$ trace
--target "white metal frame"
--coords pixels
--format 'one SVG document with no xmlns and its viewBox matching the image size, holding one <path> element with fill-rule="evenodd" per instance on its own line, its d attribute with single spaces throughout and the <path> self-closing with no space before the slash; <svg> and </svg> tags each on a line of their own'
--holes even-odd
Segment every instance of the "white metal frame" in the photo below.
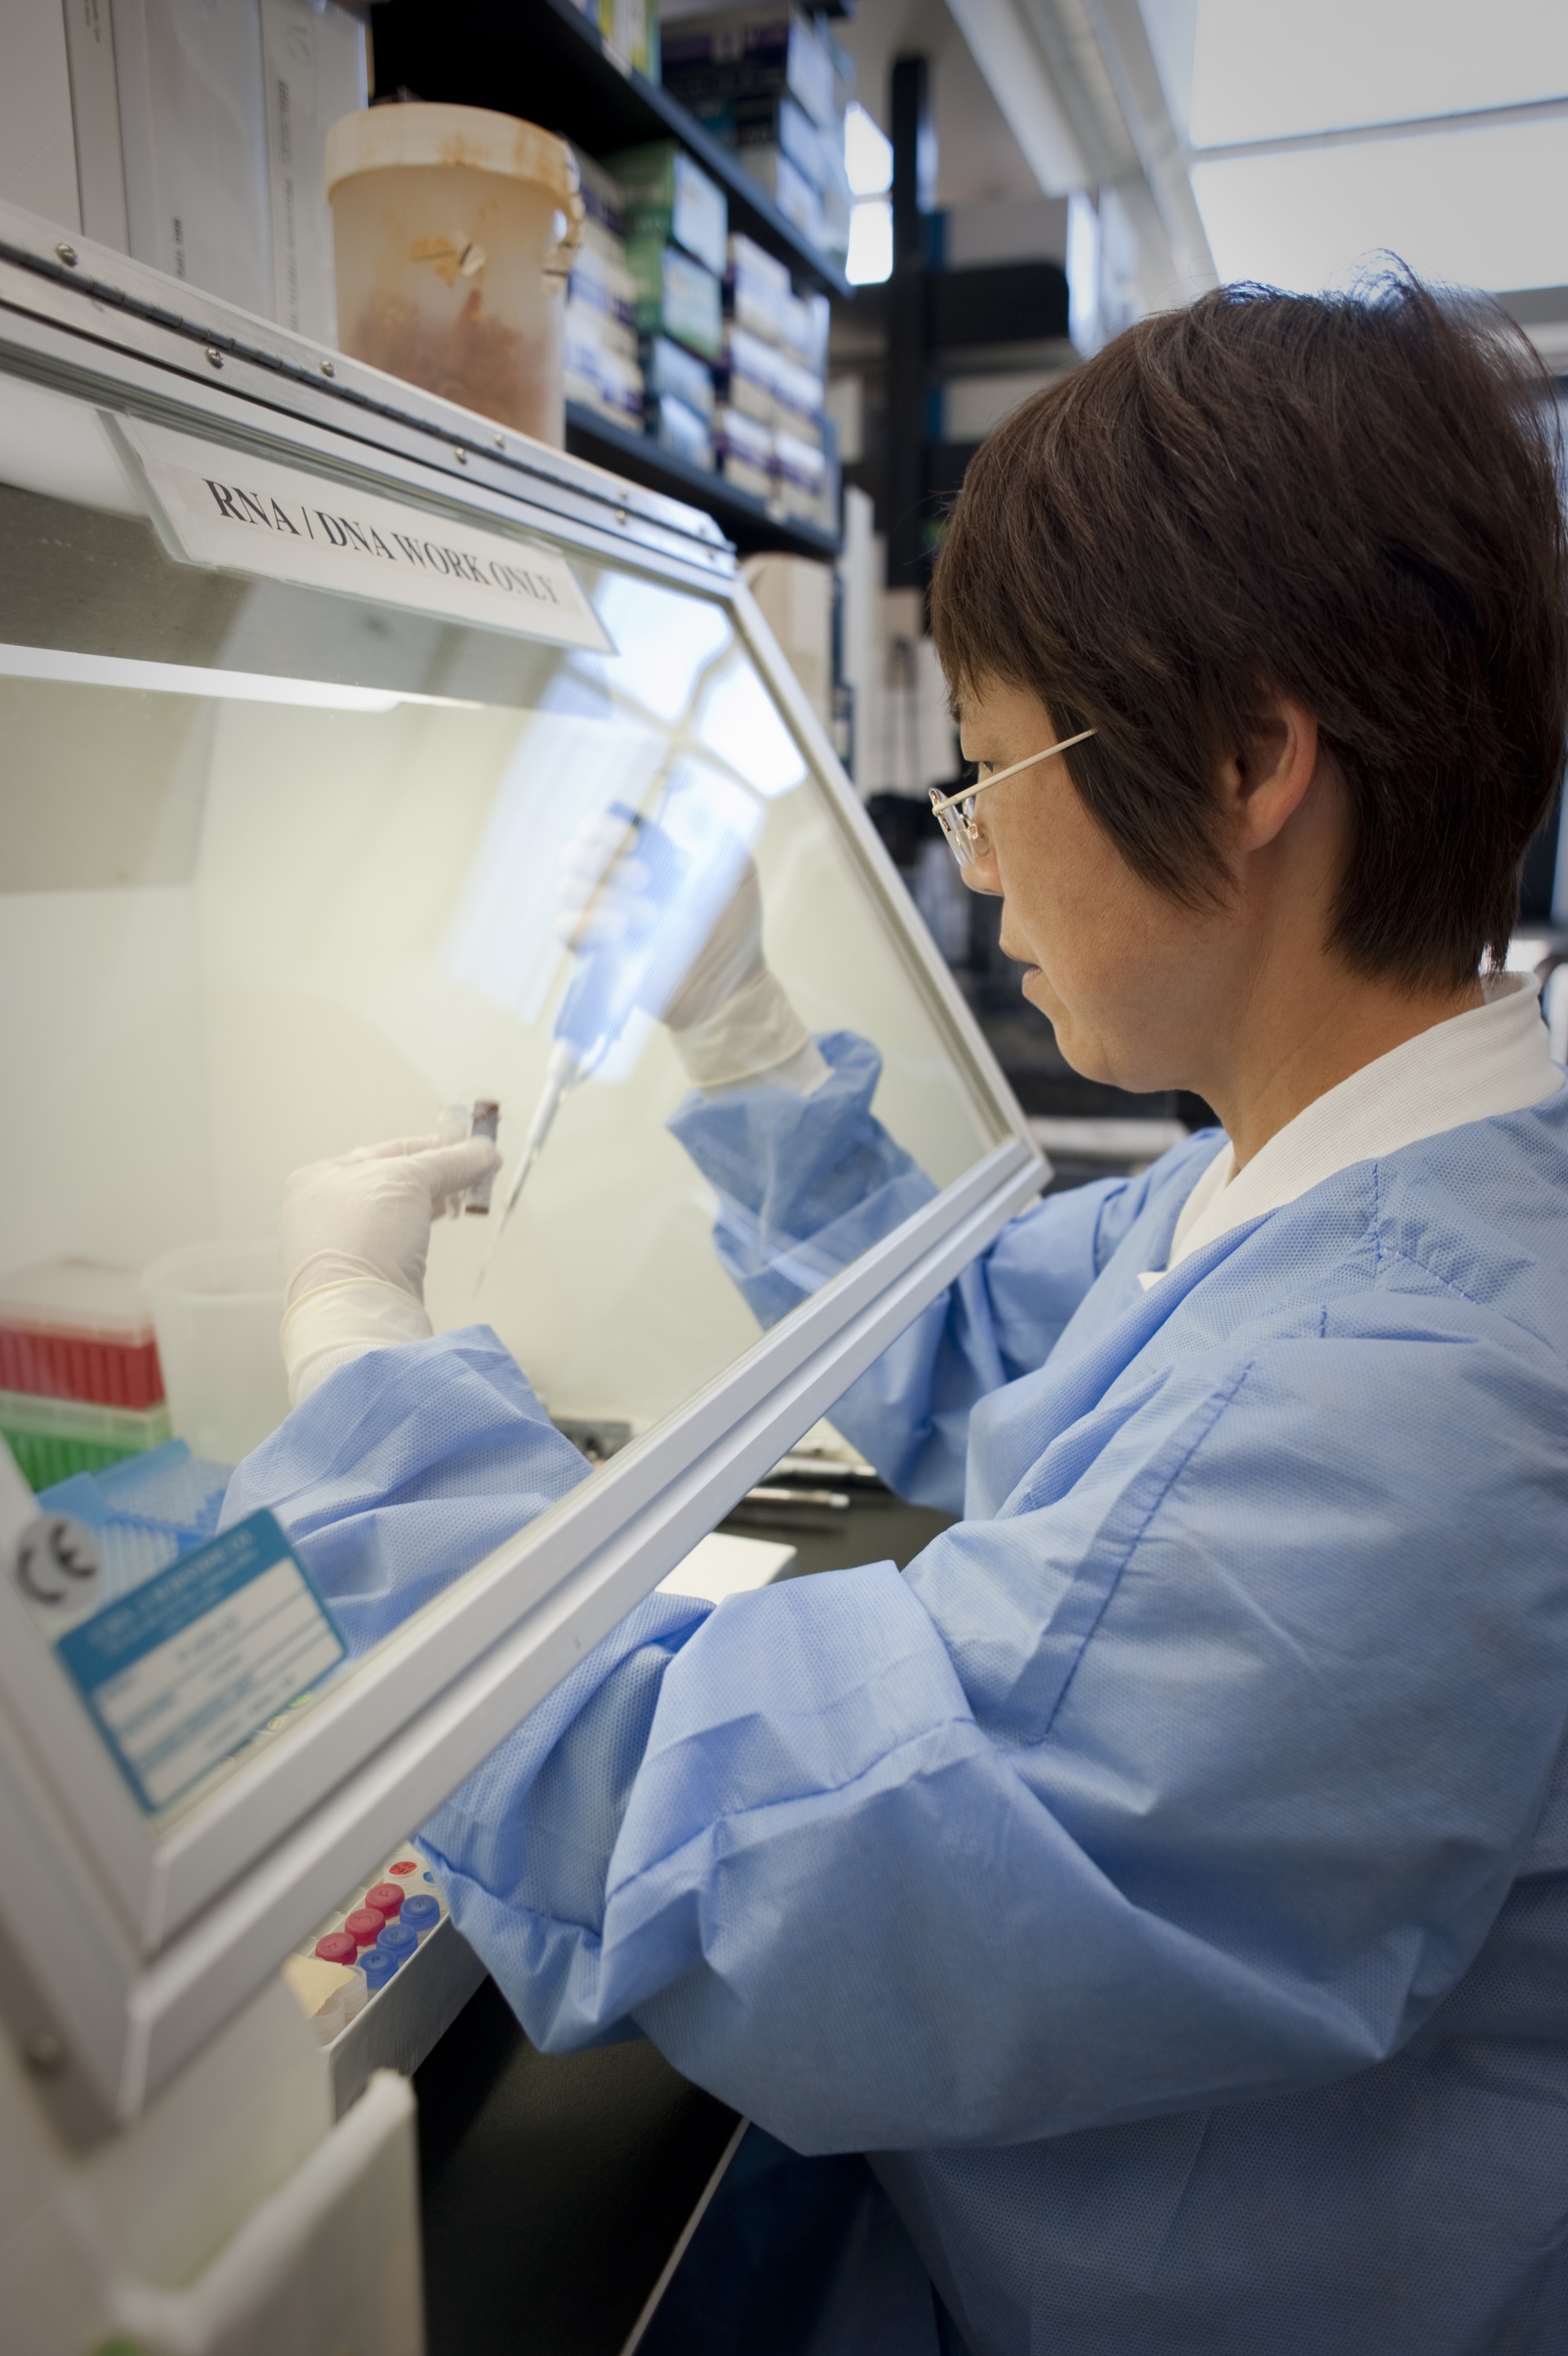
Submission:
<svg viewBox="0 0 1568 2356">
<path fill-rule="evenodd" d="M 0 368 L 317 466 L 513 526 L 722 597 L 807 754 L 854 862 L 888 914 L 917 987 L 976 1091 L 1012 1132 L 959 1179 L 770 1332 L 696 1398 L 503 1546 L 381 1646 L 275 1744 L 160 1835 L 143 1818 L 12 1593 L 0 1594 L 0 2008 L 24 2048 L 52 2053 L 49 2085 L 62 2124 L 129 2118 L 241 2002 L 351 1880 L 424 1817 L 682 1557 L 1038 1189 L 1043 1169 L 1004 1081 L 812 712 L 709 521 L 511 436 L 521 456 L 490 460 L 476 448 L 487 422 L 340 361 L 348 384 L 324 390 L 314 348 L 203 301 L 226 365 L 204 377 L 207 327 L 119 315 L 75 286 L 6 262 L 20 217 L 0 210 Z M 242 356 L 236 327 L 289 347 L 288 365 Z M 100 274 L 121 258 L 92 256 Z"/>
</svg>

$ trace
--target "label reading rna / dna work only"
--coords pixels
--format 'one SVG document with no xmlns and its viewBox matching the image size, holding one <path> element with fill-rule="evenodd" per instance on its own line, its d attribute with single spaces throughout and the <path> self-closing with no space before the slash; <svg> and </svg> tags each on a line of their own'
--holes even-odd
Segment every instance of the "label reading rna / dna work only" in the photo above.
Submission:
<svg viewBox="0 0 1568 2356">
<path fill-rule="evenodd" d="M 262 1510 L 192 1551 L 62 1636 L 55 1648 L 144 1808 L 153 1813 L 170 1804 L 343 1660 L 347 1649 L 321 1599 L 272 1514 Z"/>
<path fill-rule="evenodd" d="M 594 607 L 565 558 L 556 550 L 514 539 L 325 477 L 144 421 L 114 416 L 111 428 L 150 494 L 166 542 L 179 560 L 412 608 L 431 616 L 600 652 L 614 651 Z"/>
</svg>

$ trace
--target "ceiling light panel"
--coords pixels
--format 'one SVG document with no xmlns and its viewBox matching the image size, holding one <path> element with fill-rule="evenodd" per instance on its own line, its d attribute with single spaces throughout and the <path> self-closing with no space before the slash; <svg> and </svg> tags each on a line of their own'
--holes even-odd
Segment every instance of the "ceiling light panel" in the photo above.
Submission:
<svg viewBox="0 0 1568 2356">
<path fill-rule="evenodd" d="M 1568 5 L 1560 0 L 1318 0 L 1308 9 L 1298 0 L 1198 0 L 1191 106 L 1193 146 L 1223 145 L 1568 97 Z"/>
<path fill-rule="evenodd" d="M 1502 291 L 1568 284 L 1568 116 L 1556 118 L 1194 163 L 1193 186 L 1219 273 L 1224 280 L 1253 279 L 1301 292 L 1349 283 L 1360 269 L 1392 252 L 1425 278 Z"/>
</svg>

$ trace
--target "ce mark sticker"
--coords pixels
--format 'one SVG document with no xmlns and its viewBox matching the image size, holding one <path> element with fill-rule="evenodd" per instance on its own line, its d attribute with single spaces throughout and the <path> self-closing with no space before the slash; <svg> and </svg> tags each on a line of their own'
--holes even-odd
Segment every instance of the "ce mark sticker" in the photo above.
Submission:
<svg viewBox="0 0 1568 2356">
<path fill-rule="evenodd" d="M 35 1604 L 77 1609 L 93 1601 L 102 1573 L 96 1547 L 81 1526 L 65 1515 L 48 1515 L 37 1519 L 23 1531 L 16 1547 L 16 1577 L 22 1592 Z"/>
</svg>

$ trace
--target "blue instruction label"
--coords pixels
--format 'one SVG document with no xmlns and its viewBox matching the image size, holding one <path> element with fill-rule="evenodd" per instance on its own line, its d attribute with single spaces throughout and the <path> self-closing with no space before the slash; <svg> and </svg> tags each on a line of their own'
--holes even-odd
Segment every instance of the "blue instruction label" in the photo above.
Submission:
<svg viewBox="0 0 1568 2356">
<path fill-rule="evenodd" d="M 60 1638 L 56 1654 L 78 1686 L 144 1807 L 152 1812 L 169 1804 L 340 1662 L 347 1649 L 311 1580 L 271 1513 L 260 1511 L 181 1558 Z"/>
</svg>

